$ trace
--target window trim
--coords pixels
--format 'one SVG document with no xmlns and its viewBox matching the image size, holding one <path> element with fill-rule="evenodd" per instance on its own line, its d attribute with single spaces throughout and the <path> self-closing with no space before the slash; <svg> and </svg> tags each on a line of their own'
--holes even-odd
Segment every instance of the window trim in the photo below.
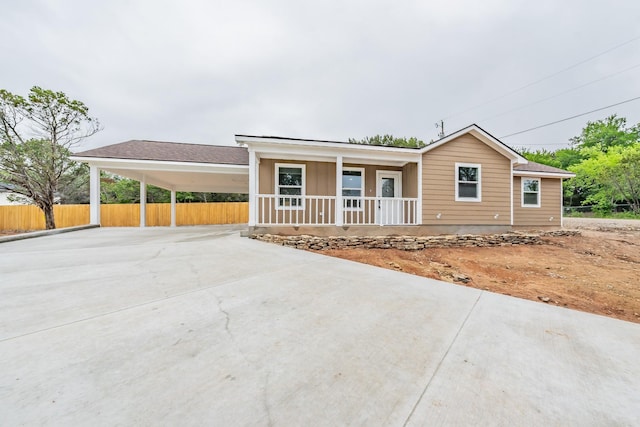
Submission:
<svg viewBox="0 0 640 427">
<path fill-rule="evenodd" d="M 306 165 L 298 163 L 275 163 L 274 187 L 274 194 L 276 197 L 275 210 L 305 210 L 306 183 Z M 280 206 L 280 194 L 279 190 L 281 187 L 279 184 L 279 174 L 280 168 L 300 168 L 302 173 L 301 192 L 300 197 L 302 201 L 301 205 L 295 206 Z M 286 186 L 284 188 L 296 188 L 299 186 Z"/>
<path fill-rule="evenodd" d="M 344 175 L 344 171 L 356 171 L 360 172 L 361 176 L 361 184 L 360 188 L 361 194 L 360 198 L 363 199 L 365 196 L 365 168 L 361 167 L 354 167 L 346 166 L 342 168 L 342 172 L 341 179 Z M 343 211 L 363 211 L 364 207 L 361 199 L 356 207 L 347 207 L 344 201 L 345 196 L 341 194 L 342 200 L 343 198 Z M 343 192 L 345 188 L 341 183 L 341 193 Z M 345 187 L 348 189 L 355 189 L 357 188 Z"/>
<path fill-rule="evenodd" d="M 541 208 L 541 192 L 542 182 L 541 178 L 537 177 L 521 177 L 521 208 Z M 537 204 L 526 204 L 524 199 L 525 191 L 524 186 L 526 180 L 538 181 L 538 187 L 537 196 Z M 533 193 L 535 192 L 527 191 L 527 193 Z"/>
<path fill-rule="evenodd" d="M 455 202 L 481 202 L 482 197 L 481 188 L 482 190 L 481 181 L 482 181 L 481 164 L 463 163 L 455 162 Z M 476 168 L 478 171 L 478 178 L 476 182 L 477 188 L 477 197 L 465 197 L 459 195 L 459 169 L 460 167 Z M 470 181 L 461 181 L 464 182 L 472 182 Z"/>
</svg>

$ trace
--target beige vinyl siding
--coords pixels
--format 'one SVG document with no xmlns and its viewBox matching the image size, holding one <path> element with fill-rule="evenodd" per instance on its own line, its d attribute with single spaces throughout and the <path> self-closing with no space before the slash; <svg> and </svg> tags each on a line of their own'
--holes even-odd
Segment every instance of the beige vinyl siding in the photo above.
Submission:
<svg viewBox="0 0 640 427">
<path fill-rule="evenodd" d="M 323 162 L 300 161 L 265 159 L 260 159 L 259 194 L 275 194 L 275 163 L 281 163 L 304 164 L 306 169 L 305 184 L 305 191 L 306 195 L 326 196 L 335 196 L 336 183 L 335 163 Z"/>
<path fill-rule="evenodd" d="M 418 163 L 407 163 L 402 169 L 402 197 L 407 198 L 418 198 Z"/>
<path fill-rule="evenodd" d="M 541 178 L 540 187 L 540 207 L 522 207 L 521 197 L 522 193 L 522 179 L 527 177 L 514 176 L 514 226 L 548 226 L 561 227 L 562 204 L 561 200 L 562 188 L 562 180 L 558 178 Z"/>
<path fill-rule="evenodd" d="M 430 225 L 510 225 L 511 219 L 511 161 L 507 158 L 476 138 L 467 134 L 425 153 L 422 160 L 423 224 Z M 456 187 L 456 163 L 480 164 L 481 168 L 480 176 L 481 188 L 481 202 L 455 201 Z M 499 219 L 494 219 L 497 213 Z M 440 213 L 440 219 L 436 218 Z"/>
</svg>

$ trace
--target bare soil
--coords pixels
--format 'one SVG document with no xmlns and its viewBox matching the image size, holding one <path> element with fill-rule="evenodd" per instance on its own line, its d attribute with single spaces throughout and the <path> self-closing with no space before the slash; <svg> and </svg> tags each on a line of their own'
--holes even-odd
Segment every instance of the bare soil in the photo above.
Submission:
<svg viewBox="0 0 640 427">
<path fill-rule="evenodd" d="M 443 248 L 406 251 L 391 249 L 359 249 L 325 250 L 319 252 L 328 255 L 503 294 L 640 323 L 640 228 L 614 226 L 591 223 L 586 226 L 579 226 L 582 235 L 567 237 L 545 237 L 543 245 L 473 248 Z"/>
</svg>

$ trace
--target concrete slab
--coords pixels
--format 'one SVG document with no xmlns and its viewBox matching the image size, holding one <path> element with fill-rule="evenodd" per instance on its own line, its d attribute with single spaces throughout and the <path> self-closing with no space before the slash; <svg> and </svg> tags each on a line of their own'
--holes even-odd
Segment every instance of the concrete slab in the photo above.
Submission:
<svg viewBox="0 0 640 427">
<path fill-rule="evenodd" d="M 640 421 L 637 354 L 640 350 L 640 325 L 538 304 L 241 238 L 232 227 L 180 227 L 136 229 L 93 229 L 0 245 L 0 412 L 3 425 L 308 425 L 593 424 L 635 425 Z"/>
</svg>

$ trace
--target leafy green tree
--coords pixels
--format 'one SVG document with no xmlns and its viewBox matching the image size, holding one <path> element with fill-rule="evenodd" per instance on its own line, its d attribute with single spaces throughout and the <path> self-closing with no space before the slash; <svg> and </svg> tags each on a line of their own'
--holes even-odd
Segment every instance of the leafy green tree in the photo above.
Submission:
<svg viewBox="0 0 640 427">
<path fill-rule="evenodd" d="M 400 147 L 415 148 L 420 148 L 425 146 L 426 144 L 422 141 L 414 137 L 408 138 L 397 138 L 390 135 L 376 135 L 371 137 L 366 137 L 360 140 L 351 138 L 349 139 L 349 143 L 356 144 L 360 144 L 384 146 Z"/>
<path fill-rule="evenodd" d="M 584 150 L 588 158 L 577 165 L 573 166 L 571 170 L 576 173 L 575 182 L 588 190 L 588 195 L 583 204 L 596 204 L 596 208 L 603 213 L 610 212 L 613 205 L 616 201 L 624 201 L 630 205 L 632 211 L 636 214 L 640 214 L 640 142 L 629 146 L 610 146 L 606 152 L 602 152 L 597 147 L 588 148 Z"/>
<path fill-rule="evenodd" d="M 53 207 L 60 190 L 64 188 L 71 189 L 82 175 L 82 166 L 70 160 L 70 148 L 84 139 L 101 130 L 98 120 L 89 116 L 88 109 L 82 102 L 70 99 L 62 92 L 56 92 L 33 86 L 26 98 L 0 88 L 0 180 L 12 184 L 15 192 L 28 198 L 43 211 L 47 230 L 55 228 Z"/>
<path fill-rule="evenodd" d="M 580 135 L 570 139 L 573 148 L 582 149 L 594 148 L 603 152 L 607 152 L 611 147 L 618 146 L 626 147 L 634 144 L 640 141 L 640 125 L 627 127 L 626 118 L 618 117 L 615 114 L 603 120 L 599 120 L 594 122 L 587 122 Z"/>
</svg>

